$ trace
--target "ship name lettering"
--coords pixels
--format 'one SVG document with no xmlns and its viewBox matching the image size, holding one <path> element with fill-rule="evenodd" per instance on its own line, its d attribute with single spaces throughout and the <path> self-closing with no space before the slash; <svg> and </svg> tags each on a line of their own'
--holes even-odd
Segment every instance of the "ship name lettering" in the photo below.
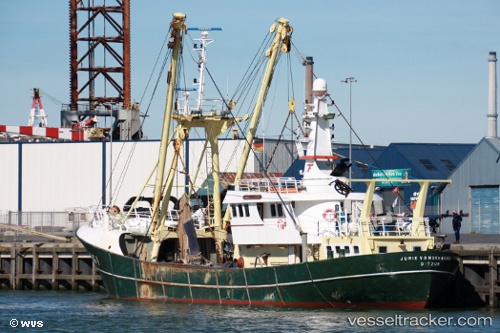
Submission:
<svg viewBox="0 0 500 333">
<path fill-rule="evenodd" d="M 429 255 L 425 255 L 423 256 L 404 256 L 400 258 L 400 261 L 449 261 L 452 259 L 449 257 L 437 256 Z"/>
<path fill-rule="evenodd" d="M 442 264 L 440 262 L 426 261 L 421 261 L 421 267 L 427 266 L 430 267 L 438 267 Z"/>
</svg>

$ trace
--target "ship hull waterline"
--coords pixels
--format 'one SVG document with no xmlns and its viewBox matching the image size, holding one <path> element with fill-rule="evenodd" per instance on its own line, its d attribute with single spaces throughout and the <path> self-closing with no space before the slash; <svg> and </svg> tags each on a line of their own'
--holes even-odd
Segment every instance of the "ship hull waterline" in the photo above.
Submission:
<svg viewBox="0 0 500 333">
<path fill-rule="evenodd" d="M 360 307 L 421 309 L 431 307 L 443 297 L 453 281 L 458 265 L 457 255 L 450 252 L 425 251 L 364 255 L 272 267 L 244 268 L 220 268 L 172 263 L 153 263 L 115 254 L 92 245 L 80 239 L 96 264 L 106 290 L 110 297 L 118 299 L 141 300 L 161 300 L 170 302 L 270 306 L 315 307 L 319 308 L 332 307 Z"/>
</svg>

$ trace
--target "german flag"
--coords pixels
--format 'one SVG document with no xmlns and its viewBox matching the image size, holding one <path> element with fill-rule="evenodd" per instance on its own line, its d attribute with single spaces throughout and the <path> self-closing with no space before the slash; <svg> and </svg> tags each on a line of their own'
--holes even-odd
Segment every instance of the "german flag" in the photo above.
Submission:
<svg viewBox="0 0 500 333">
<path fill-rule="evenodd" d="M 263 140 L 254 140 L 253 145 L 253 150 L 258 151 L 263 151 L 264 147 Z"/>
</svg>

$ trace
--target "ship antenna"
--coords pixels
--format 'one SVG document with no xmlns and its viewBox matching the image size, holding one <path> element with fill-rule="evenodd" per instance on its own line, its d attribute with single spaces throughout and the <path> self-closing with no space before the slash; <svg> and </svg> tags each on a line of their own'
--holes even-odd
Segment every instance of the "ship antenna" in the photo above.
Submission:
<svg viewBox="0 0 500 333">
<path fill-rule="evenodd" d="M 189 31 L 201 31 L 201 38 L 194 39 L 194 41 L 198 41 L 199 45 L 194 43 L 194 50 L 198 52 L 199 56 L 198 62 L 199 78 L 195 80 L 194 85 L 197 86 L 198 94 L 196 110 L 197 111 L 201 112 L 202 108 L 203 99 L 204 91 L 204 81 L 206 62 L 206 47 L 210 44 L 216 40 L 208 38 L 208 31 L 220 31 L 224 30 L 220 27 L 205 28 L 191 27 L 186 29 Z"/>
</svg>

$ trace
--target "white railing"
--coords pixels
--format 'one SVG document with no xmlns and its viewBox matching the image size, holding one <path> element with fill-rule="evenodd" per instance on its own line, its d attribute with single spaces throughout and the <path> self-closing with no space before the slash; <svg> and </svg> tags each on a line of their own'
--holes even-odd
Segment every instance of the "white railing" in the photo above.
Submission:
<svg viewBox="0 0 500 333">
<path fill-rule="evenodd" d="M 305 223 L 301 223 L 302 230 L 309 235 L 320 237 L 357 236 L 360 228 L 359 222 L 342 220 L 338 219 L 331 222 L 323 221 L 312 221 Z M 395 221 L 387 221 L 384 219 L 379 219 L 371 224 L 372 228 L 371 229 L 370 236 L 411 236 L 412 230 L 412 221 L 399 218 Z M 279 228 L 279 224 L 278 219 L 265 221 L 265 225 L 272 228 Z M 431 234 L 428 219 L 424 219 L 425 227 L 425 235 L 430 236 Z"/>
<path fill-rule="evenodd" d="M 395 221 L 384 218 L 377 219 L 374 224 L 373 235 L 386 236 L 410 236 L 412 232 L 412 217 L 405 219 L 398 217 Z M 429 218 L 424 218 L 425 235 L 430 237 L 431 233 L 431 229 L 429 225 Z"/>
<path fill-rule="evenodd" d="M 253 179 L 240 179 L 237 184 L 237 188 L 242 191 L 274 192 L 285 193 L 294 193 L 299 192 L 302 188 L 302 182 L 292 177 L 284 177 L 280 178 L 273 178 L 267 179 L 263 178 Z"/>
</svg>

